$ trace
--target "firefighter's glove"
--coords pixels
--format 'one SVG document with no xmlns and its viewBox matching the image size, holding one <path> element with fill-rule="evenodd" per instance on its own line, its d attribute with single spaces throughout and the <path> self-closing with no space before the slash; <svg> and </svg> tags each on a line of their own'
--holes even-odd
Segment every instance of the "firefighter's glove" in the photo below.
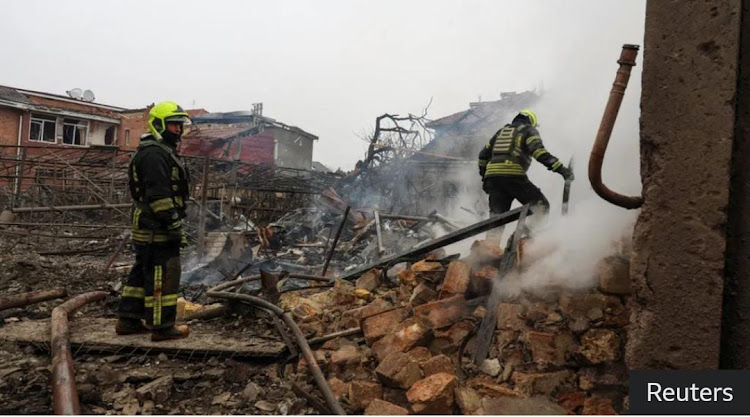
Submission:
<svg viewBox="0 0 750 417">
<path fill-rule="evenodd" d="M 568 168 L 563 166 L 563 167 L 559 168 L 557 172 L 566 180 L 564 181 L 573 181 L 575 178 L 572 170 Z"/>
</svg>

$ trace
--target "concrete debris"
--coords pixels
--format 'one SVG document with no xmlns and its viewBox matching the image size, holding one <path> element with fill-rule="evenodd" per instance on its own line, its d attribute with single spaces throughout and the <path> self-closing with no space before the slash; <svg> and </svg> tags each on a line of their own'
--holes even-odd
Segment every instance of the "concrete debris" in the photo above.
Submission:
<svg viewBox="0 0 750 417">
<path fill-rule="evenodd" d="M 499 359 L 496 358 L 492 359 L 485 359 L 480 366 L 480 370 L 491 377 L 495 377 L 499 375 L 503 369 L 500 363 Z"/>
</svg>

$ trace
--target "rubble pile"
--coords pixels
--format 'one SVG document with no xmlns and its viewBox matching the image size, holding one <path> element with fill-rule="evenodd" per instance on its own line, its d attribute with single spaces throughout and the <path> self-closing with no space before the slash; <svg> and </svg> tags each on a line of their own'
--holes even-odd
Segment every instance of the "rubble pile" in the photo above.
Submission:
<svg viewBox="0 0 750 417">
<path fill-rule="evenodd" d="M 504 299 L 498 308 L 497 327 L 488 358 L 477 367 L 472 361 L 476 330 L 484 314 L 486 295 L 503 252 L 485 241 L 476 241 L 470 256 L 464 259 L 445 258 L 445 253 L 433 253 L 417 262 L 397 264 L 386 270 L 372 270 L 351 283 L 339 279 L 330 290 L 310 295 L 295 293 L 282 294 L 280 305 L 292 313 L 303 331 L 314 337 L 359 327 L 361 335 L 335 338 L 313 347 L 314 353 L 334 392 L 349 413 L 380 414 L 514 414 L 614 414 L 628 411 L 627 374 L 622 355 L 629 315 L 627 301 L 630 293 L 627 258 L 620 254 L 604 259 L 597 270 L 599 287 L 586 292 L 568 292 L 557 288 L 534 294 L 524 293 Z M 305 360 L 287 366 L 286 372 L 299 383 L 312 383 Z"/>
</svg>

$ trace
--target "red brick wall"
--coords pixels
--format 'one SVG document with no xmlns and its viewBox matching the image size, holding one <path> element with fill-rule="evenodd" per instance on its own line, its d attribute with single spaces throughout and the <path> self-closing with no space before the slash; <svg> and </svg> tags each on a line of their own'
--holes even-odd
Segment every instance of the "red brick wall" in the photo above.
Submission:
<svg viewBox="0 0 750 417">
<path fill-rule="evenodd" d="M 21 111 L 15 109 L 0 107 L 0 145 L 10 145 L 14 146 L 17 145 L 18 136 L 19 118 Z"/>
<path fill-rule="evenodd" d="M 134 113 L 122 113 L 121 125 L 118 134 L 118 143 L 121 150 L 128 151 L 134 150 L 138 147 L 140 136 L 145 133 L 147 133 L 147 128 L 146 123 L 148 119 L 148 114 L 149 108 L 145 108 L 142 112 Z M 130 131 L 130 141 L 128 146 L 125 139 L 126 131 Z"/>
</svg>

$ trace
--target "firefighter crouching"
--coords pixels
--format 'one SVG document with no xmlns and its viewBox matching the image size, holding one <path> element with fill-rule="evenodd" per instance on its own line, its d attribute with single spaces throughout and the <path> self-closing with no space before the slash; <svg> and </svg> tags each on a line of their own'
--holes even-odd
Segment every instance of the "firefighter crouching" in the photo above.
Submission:
<svg viewBox="0 0 750 417">
<path fill-rule="evenodd" d="M 506 125 L 497 132 L 480 152 L 478 160 L 479 172 L 483 180 L 483 189 L 489 196 L 490 212 L 494 215 L 500 214 L 509 210 L 514 199 L 523 204 L 527 203 L 542 209 L 544 215 L 549 211 L 549 202 L 539 188 L 529 181 L 526 173 L 530 166 L 532 157 L 544 165 L 550 170 L 559 174 L 566 180 L 574 180 L 573 172 L 565 166 L 545 149 L 537 129 L 538 121 L 536 114 L 530 110 L 524 109 L 516 116 L 511 123 Z M 503 230 L 503 226 L 488 231 L 487 240 L 499 243 Z"/>
<path fill-rule="evenodd" d="M 186 205 L 189 198 L 189 174 L 176 152 L 176 148 L 183 132 L 184 124 L 189 121 L 188 114 L 175 102 L 165 101 L 154 106 L 150 111 L 147 125 L 150 133 L 142 137 L 138 148 L 130 163 L 128 172 L 130 191 L 134 204 L 132 215 L 132 235 L 136 261 L 123 288 L 117 312 L 118 318 L 116 329 L 117 334 L 124 335 L 151 331 L 151 340 L 156 341 L 184 338 L 190 333 L 187 325 L 175 325 L 178 293 L 181 272 L 180 249 L 186 242 L 183 220 L 186 216 Z"/>
</svg>

